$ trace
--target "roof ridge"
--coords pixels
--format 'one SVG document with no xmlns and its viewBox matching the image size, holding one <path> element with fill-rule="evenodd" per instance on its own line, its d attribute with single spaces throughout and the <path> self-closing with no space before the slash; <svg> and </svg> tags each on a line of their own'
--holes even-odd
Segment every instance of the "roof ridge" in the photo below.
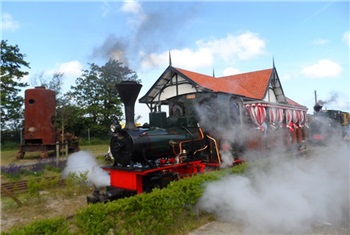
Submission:
<svg viewBox="0 0 350 235">
<path fill-rule="evenodd" d="M 237 74 L 229 75 L 218 77 L 214 77 L 210 75 L 202 74 L 204 73 L 195 72 L 190 70 L 177 67 L 173 67 L 174 69 L 186 71 L 192 73 L 201 75 L 217 79 L 226 78 L 233 76 L 243 75 L 246 74 L 250 74 L 260 72 L 271 70 L 274 68 L 263 69 L 254 71 L 253 71 L 241 73 Z"/>
<path fill-rule="evenodd" d="M 172 67 L 175 69 L 181 71 L 181 70 L 187 72 L 194 73 L 192 74 L 197 74 L 203 76 L 205 76 L 209 78 L 215 78 L 215 79 L 218 77 L 215 77 L 201 73 L 196 72 L 189 70 L 184 69 L 176 67 Z"/>
<path fill-rule="evenodd" d="M 267 70 L 271 70 L 274 68 L 268 68 L 270 69 L 265 69 L 259 70 L 248 72 L 236 74 L 223 76 L 221 77 L 216 77 L 219 78 L 227 78 L 229 77 L 242 75 L 255 73 L 269 71 Z"/>
</svg>

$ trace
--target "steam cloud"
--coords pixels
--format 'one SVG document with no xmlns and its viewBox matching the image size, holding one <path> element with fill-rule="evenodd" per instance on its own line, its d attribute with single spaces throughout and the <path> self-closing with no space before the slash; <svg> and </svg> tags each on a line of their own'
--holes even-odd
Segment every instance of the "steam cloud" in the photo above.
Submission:
<svg viewBox="0 0 350 235">
<path fill-rule="evenodd" d="M 232 146 L 236 145 L 238 147 L 243 144 L 244 141 L 250 133 L 244 130 L 240 124 L 240 120 L 232 120 L 233 117 L 239 117 L 238 113 L 232 115 L 228 112 L 238 112 L 238 107 L 231 107 L 228 109 L 221 104 L 221 100 L 213 97 L 212 99 L 208 99 L 201 104 L 196 104 L 194 105 L 197 116 L 199 119 L 199 125 L 207 132 L 220 142 L 220 153 L 222 161 L 221 168 L 224 168 L 232 165 L 234 158 L 232 155 Z"/>
<path fill-rule="evenodd" d="M 336 93 L 332 93 L 330 98 L 327 100 L 318 100 L 317 104 L 318 103 L 320 105 L 325 106 L 323 105 L 333 103 L 337 102 L 338 96 L 338 94 Z"/>
<path fill-rule="evenodd" d="M 242 175 L 233 175 L 216 182 L 208 183 L 198 205 L 200 210 L 212 213 L 220 220 L 242 224 L 244 228 L 244 232 L 249 235 L 298 234 L 310 231 L 314 225 L 339 223 L 348 217 L 349 205 L 349 148 L 336 142 L 330 149 L 324 146 L 316 153 L 311 156 L 298 158 L 282 155 L 286 150 L 282 146 L 274 152 L 270 152 L 265 156 L 258 152 L 246 152 L 243 157 L 249 162 L 249 169 Z M 196 106 L 196 110 L 201 127 L 215 138 L 219 139 L 221 144 L 220 148 L 224 167 L 232 163 L 233 158 L 230 154 L 230 146 L 236 142 L 243 141 L 252 134 L 253 129 L 248 133 L 225 118 L 232 109 L 223 108 L 218 99 L 214 98 Z"/>
<path fill-rule="evenodd" d="M 126 58 L 127 44 L 128 43 L 125 43 L 123 39 L 115 37 L 114 35 L 109 35 L 105 40 L 102 45 L 101 45 L 93 50 L 93 57 L 108 58 L 112 58 L 117 60 L 125 64 L 126 65 L 128 65 L 128 59 Z"/>
<path fill-rule="evenodd" d="M 88 172 L 87 175 L 88 179 L 88 183 L 92 184 L 97 187 L 101 187 L 110 185 L 110 179 L 109 174 L 100 167 L 96 161 L 95 157 L 90 153 L 85 151 L 80 151 L 69 155 L 67 162 L 67 165 L 64 170 L 63 169 L 62 176 L 63 178 L 67 178 L 70 173 L 74 173 L 78 174 Z"/>
<path fill-rule="evenodd" d="M 169 40 L 180 45 L 186 37 L 182 37 L 178 35 L 181 32 L 176 32 L 172 29 L 181 27 L 183 32 L 195 17 L 199 7 L 199 3 L 185 3 L 178 5 L 177 3 L 165 2 L 161 4 L 148 2 L 143 2 L 142 5 L 135 1 L 133 4 L 137 4 L 138 8 L 133 10 L 124 10 L 124 13 L 127 13 L 133 23 L 123 35 L 129 35 L 127 36 L 121 37 L 113 35 L 109 35 L 102 44 L 95 47 L 92 53 L 92 57 L 97 57 L 105 59 L 116 59 L 129 66 L 130 62 L 134 62 L 138 60 L 140 55 L 144 55 L 148 53 L 157 51 L 161 47 L 167 47 Z M 173 10 L 180 7 L 184 10 L 180 11 Z"/>
<path fill-rule="evenodd" d="M 328 223 L 332 224 L 348 218 L 349 202 L 349 150 L 343 145 L 339 149 L 320 153 L 307 158 L 290 158 L 278 156 L 272 153 L 269 157 L 263 160 L 252 162 L 247 172 L 243 175 L 229 176 L 217 182 L 213 182 L 208 184 L 202 197 L 199 202 L 199 208 L 204 211 L 213 213 L 221 220 L 243 224 L 247 234 L 298 234 L 310 231 L 313 225 Z"/>
</svg>

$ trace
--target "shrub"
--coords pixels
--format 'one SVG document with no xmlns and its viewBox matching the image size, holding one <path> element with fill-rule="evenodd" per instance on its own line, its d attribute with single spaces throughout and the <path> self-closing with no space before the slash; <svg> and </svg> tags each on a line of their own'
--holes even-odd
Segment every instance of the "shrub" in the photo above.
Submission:
<svg viewBox="0 0 350 235">
<path fill-rule="evenodd" d="M 152 234 L 162 235 L 167 234 L 172 231 L 178 231 L 183 226 L 187 226 L 189 221 L 194 221 L 196 218 L 196 206 L 199 199 L 202 195 L 206 183 L 217 180 L 229 174 L 234 174 L 243 172 L 248 164 L 242 164 L 233 168 L 210 172 L 203 174 L 199 174 L 193 177 L 171 182 L 165 189 L 155 189 L 150 193 L 141 194 L 134 196 L 106 203 L 91 204 L 87 207 L 77 212 L 70 225 L 75 229 L 74 234 L 94 235 L 97 234 L 131 234 L 135 235 Z M 46 220 L 37 221 L 27 226 L 17 229 L 5 234 L 69 234 L 68 223 L 64 219 L 58 218 Z M 74 175 L 71 176 L 71 185 L 81 184 L 85 179 L 84 175 Z"/>
<path fill-rule="evenodd" d="M 137 195 L 133 197 L 126 198 L 104 204 L 99 203 L 91 205 L 87 208 L 78 212 L 75 217 L 75 223 L 82 234 L 105 234 L 109 232 L 116 234 L 132 234 L 136 235 L 140 234 L 166 234 L 187 219 L 193 219 L 196 215 L 195 211 L 196 205 L 203 192 L 205 183 L 217 180 L 228 174 L 239 173 L 245 169 L 246 165 L 242 164 L 234 169 L 215 171 L 204 174 L 194 176 L 194 177 L 171 182 L 168 187 L 161 189 L 155 189 L 150 193 Z"/>
<path fill-rule="evenodd" d="M 65 235 L 69 234 L 69 229 L 68 224 L 64 218 L 55 218 L 53 219 L 45 219 L 36 221 L 23 227 L 15 228 L 14 229 L 9 231 L 10 232 L 2 232 L 3 235 L 13 235 L 41 235 L 45 234 L 56 235 Z"/>
<path fill-rule="evenodd" d="M 39 191 L 48 189 L 55 188 L 58 184 L 60 180 L 60 177 L 58 176 L 50 178 L 46 178 L 44 177 L 39 179 L 33 178 L 28 179 L 28 191 L 30 195 L 38 195 Z"/>
<path fill-rule="evenodd" d="M 62 190 L 63 194 L 64 194 L 67 196 L 71 196 L 85 192 L 87 192 L 91 189 L 90 188 L 88 185 L 88 171 L 84 171 L 86 172 L 73 172 L 69 173 L 67 178 L 65 180 L 66 187 Z"/>
</svg>

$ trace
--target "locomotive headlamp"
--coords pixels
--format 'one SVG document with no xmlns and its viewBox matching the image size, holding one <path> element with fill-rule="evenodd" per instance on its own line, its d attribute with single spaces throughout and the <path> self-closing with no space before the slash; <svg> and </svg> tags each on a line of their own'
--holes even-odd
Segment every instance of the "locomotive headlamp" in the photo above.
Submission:
<svg viewBox="0 0 350 235">
<path fill-rule="evenodd" d="M 116 126 L 112 124 L 111 127 L 111 132 L 115 132 L 116 128 Z"/>
<path fill-rule="evenodd" d="M 111 132 L 114 133 L 121 129 L 121 124 L 120 126 L 119 122 L 117 118 L 115 118 L 112 123 L 110 127 Z"/>
<path fill-rule="evenodd" d="M 117 125 L 113 124 L 110 126 L 111 133 L 112 131 L 113 133 L 116 132 L 117 128 Z"/>
</svg>

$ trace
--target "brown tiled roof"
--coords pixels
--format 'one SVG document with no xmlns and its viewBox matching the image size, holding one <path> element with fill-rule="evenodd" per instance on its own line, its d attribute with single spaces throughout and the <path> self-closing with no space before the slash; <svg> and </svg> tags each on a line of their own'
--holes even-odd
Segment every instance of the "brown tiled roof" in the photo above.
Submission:
<svg viewBox="0 0 350 235">
<path fill-rule="evenodd" d="M 199 85 L 203 87 L 214 91 L 215 92 L 222 92 L 240 95 L 246 97 L 260 100 L 264 98 L 265 93 L 268 87 L 269 82 L 273 69 L 269 69 L 251 72 L 228 76 L 220 77 L 214 77 L 190 71 L 178 68 L 175 69 Z"/>
</svg>

